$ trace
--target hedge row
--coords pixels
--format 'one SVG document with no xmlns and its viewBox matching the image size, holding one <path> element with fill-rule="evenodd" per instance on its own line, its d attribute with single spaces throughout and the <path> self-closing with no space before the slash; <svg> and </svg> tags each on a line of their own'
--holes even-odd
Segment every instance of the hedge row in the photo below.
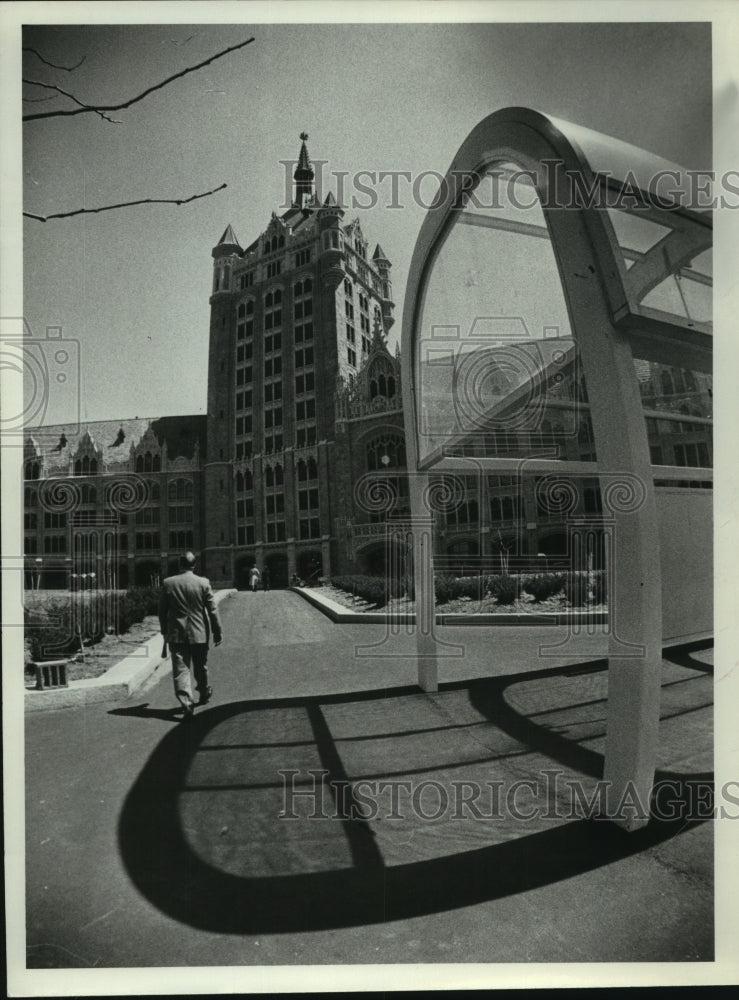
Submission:
<svg viewBox="0 0 739 1000">
<path fill-rule="evenodd" d="M 346 575 L 332 577 L 331 582 L 334 587 L 363 599 L 376 606 L 383 606 L 389 599 L 403 595 L 406 591 L 404 582 L 397 579 L 387 579 L 383 577 L 360 575 Z"/>
<path fill-rule="evenodd" d="M 79 650 L 80 637 L 84 643 L 97 642 L 107 633 L 123 634 L 134 624 L 157 612 L 159 592 L 156 588 L 136 588 L 128 591 L 103 591 L 77 595 L 48 597 L 41 592 L 28 596 L 24 609 L 25 634 L 30 658 L 37 661 L 63 657 Z"/>
<path fill-rule="evenodd" d="M 535 602 L 539 603 L 563 591 L 566 599 L 571 606 L 584 606 L 590 604 L 603 604 L 606 600 L 606 579 L 604 570 L 589 572 L 557 572 L 528 575 L 523 574 L 505 575 L 482 575 L 457 578 L 449 575 L 439 575 L 434 578 L 436 603 L 440 605 L 465 597 L 478 602 L 489 596 L 495 597 L 497 605 L 512 605 L 524 592 L 532 596 Z M 363 599 L 376 606 L 384 606 L 389 598 L 409 592 L 404 581 L 396 580 L 388 581 L 383 577 L 353 575 L 333 577 L 331 582 L 336 587 Z"/>
</svg>

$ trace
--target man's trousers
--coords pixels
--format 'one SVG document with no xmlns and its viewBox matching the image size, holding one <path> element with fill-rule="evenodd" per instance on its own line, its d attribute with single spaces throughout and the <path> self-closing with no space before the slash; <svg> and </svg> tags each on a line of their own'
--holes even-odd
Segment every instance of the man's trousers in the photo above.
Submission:
<svg viewBox="0 0 739 1000">
<path fill-rule="evenodd" d="M 191 665 L 194 675 L 196 688 L 202 698 L 208 688 L 208 674 L 207 665 L 208 643 L 189 644 L 171 643 L 170 648 L 172 663 L 175 695 L 186 710 L 194 704 L 192 684 Z"/>
</svg>

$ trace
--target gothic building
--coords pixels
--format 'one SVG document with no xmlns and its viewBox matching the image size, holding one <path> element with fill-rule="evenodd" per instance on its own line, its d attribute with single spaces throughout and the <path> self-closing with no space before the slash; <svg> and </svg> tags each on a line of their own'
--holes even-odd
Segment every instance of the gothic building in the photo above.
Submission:
<svg viewBox="0 0 739 1000">
<path fill-rule="evenodd" d="M 372 252 L 358 220 L 350 221 L 330 193 L 321 204 L 316 196 L 313 169 L 302 133 L 292 204 L 282 215 L 272 214 L 263 233 L 243 248 L 230 224 L 212 251 L 207 414 L 89 423 L 76 434 L 64 427 L 29 428 L 24 450 L 24 549 L 27 586 L 56 587 L 102 585 L 113 588 L 155 582 L 175 570 L 179 552 L 191 548 L 216 587 L 244 586 L 250 566 L 269 567 L 272 586 L 283 586 L 295 575 L 308 580 L 353 572 L 379 574 L 387 571 L 387 520 L 409 513 L 399 355 L 389 352 L 386 336 L 394 321 L 390 262 L 378 243 Z M 529 342 L 528 350 L 539 359 L 544 342 L 558 359 L 556 372 L 541 362 L 530 366 L 540 383 L 511 381 L 509 361 L 496 366 L 495 329 L 484 341 L 482 419 L 473 435 L 464 430 L 450 386 L 440 383 L 433 410 L 448 455 L 534 457 L 551 454 L 571 462 L 592 462 L 595 457 L 589 410 L 572 340 Z M 434 512 L 434 550 L 440 571 L 492 570 L 503 557 L 542 567 L 567 552 L 567 519 L 581 515 L 596 519 L 602 506 L 597 480 L 582 481 L 570 506 L 553 503 L 524 465 L 520 475 L 464 475 L 436 485 L 447 498 Z M 707 468 L 711 461 L 710 415 L 712 407 L 710 378 L 647 362 L 636 363 L 654 463 Z M 507 419 L 512 408 L 533 394 L 543 402 L 534 426 Z M 477 354 L 471 353 L 461 363 L 476 371 Z"/>
<path fill-rule="evenodd" d="M 77 436 L 64 427 L 29 428 L 25 451 L 25 551 L 28 585 L 64 586 L 65 573 L 80 577 L 79 552 L 88 552 L 87 579 L 96 560 L 106 567 L 105 579 L 120 586 L 149 582 L 171 572 L 182 547 L 194 548 L 202 568 L 217 586 L 242 585 L 252 564 L 270 568 L 273 587 L 285 584 L 294 573 L 309 579 L 358 567 L 353 525 L 363 519 L 355 508 L 352 478 L 368 454 L 393 441 L 392 462 L 404 464 L 399 360 L 387 351 L 386 336 L 394 321 L 390 262 L 378 243 L 372 252 L 358 220 L 349 221 L 331 193 L 320 204 L 315 193 L 314 173 L 303 134 L 295 173 L 293 205 L 282 215 L 272 214 L 263 233 L 244 249 L 230 224 L 214 248 L 210 322 L 207 415 L 89 423 Z M 126 502 L 115 506 L 122 491 Z"/>
</svg>

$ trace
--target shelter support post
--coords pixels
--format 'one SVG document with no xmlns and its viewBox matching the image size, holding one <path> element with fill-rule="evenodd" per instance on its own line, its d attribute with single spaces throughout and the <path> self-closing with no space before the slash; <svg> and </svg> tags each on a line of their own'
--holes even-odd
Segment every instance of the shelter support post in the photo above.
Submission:
<svg viewBox="0 0 739 1000">
<path fill-rule="evenodd" d="M 412 519 L 413 554 L 413 572 L 416 614 L 415 630 L 416 634 L 417 666 L 418 683 L 421 689 L 428 692 L 438 691 L 438 653 L 435 632 L 435 601 L 433 555 L 433 533 L 434 523 L 426 501 L 428 494 L 428 476 L 420 474 L 410 477 L 410 499 Z"/>
<path fill-rule="evenodd" d="M 629 831 L 647 824 L 658 749 L 662 631 L 662 598 L 659 527 L 643 411 L 630 346 L 614 329 L 606 339 L 595 338 L 595 351 L 585 338 L 582 344 L 604 505 L 614 517 L 609 618 L 608 700 L 604 775 L 608 817 Z"/>
</svg>

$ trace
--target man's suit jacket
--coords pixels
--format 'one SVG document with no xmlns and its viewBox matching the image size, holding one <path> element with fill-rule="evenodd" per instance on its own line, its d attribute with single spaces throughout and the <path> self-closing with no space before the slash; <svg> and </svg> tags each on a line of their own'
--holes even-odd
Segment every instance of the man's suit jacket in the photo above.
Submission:
<svg viewBox="0 0 739 1000">
<path fill-rule="evenodd" d="M 185 571 L 164 580 L 160 594 L 159 615 L 161 631 L 169 643 L 184 644 L 208 643 L 212 631 L 214 641 L 220 641 L 222 634 L 222 628 L 209 580 L 196 575 L 193 571 Z"/>
</svg>

